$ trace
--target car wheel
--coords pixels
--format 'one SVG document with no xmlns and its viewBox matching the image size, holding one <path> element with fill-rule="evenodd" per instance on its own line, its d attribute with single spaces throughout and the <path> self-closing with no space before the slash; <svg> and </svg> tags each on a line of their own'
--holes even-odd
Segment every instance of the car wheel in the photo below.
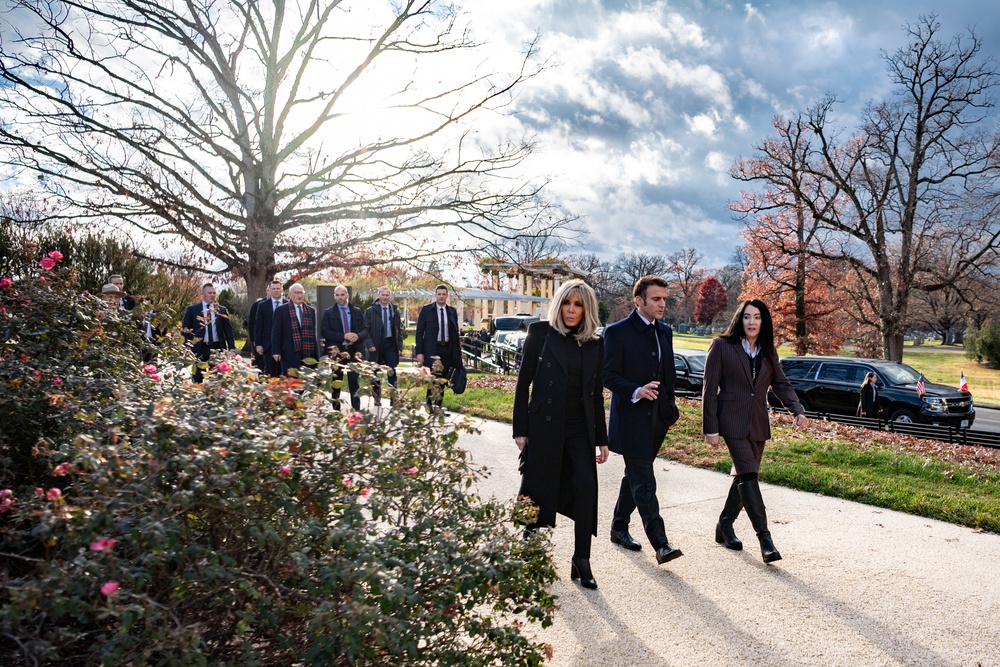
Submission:
<svg viewBox="0 0 1000 667">
<path fill-rule="evenodd" d="M 890 416 L 890 421 L 894 422 L 910 424 L 917 423 L 917 418 L 911 411 L 903 409 L 898 409 Z"/>
</svg>

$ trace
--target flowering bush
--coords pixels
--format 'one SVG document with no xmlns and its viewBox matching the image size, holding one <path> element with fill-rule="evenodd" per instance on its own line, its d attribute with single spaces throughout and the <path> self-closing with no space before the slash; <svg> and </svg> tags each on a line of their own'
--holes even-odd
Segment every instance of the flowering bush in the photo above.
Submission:
<svg viewBox="0 0 1000 667">
<path fill-rule="evenodd" d="M 476 497 L 473 485 L 481 473 L 457 444 L 458 431 L 422 413 L 422 390 L 383 416 L 336 411 L 322 388 L 333 381 L 329 366 L 303 371 L 300 378 L 264 382 L 241 359 L 230 360 L 228 371 L 210 371 L 201 386 L 182 381 L 180 351 L 167 348 L 153 369 L 144 369 L 126 331 L 96 317 L 97 307 L 48 282 L 46 286 L 11 284 L 2 298 L 9 312 L 1 316 L 0 445 L 8 461 L 0 473 L 0 665 L 196 664 L 273 665 L 538 665 L 545 651 L 520 633 L 524 621 L 549 623 L 554 601 L 547 589 L 556 576 L 543 534 L 522 540 L 511 519 L 530 509 Z M 60 309 L 45 323 L 25 299 Z M 47 379 L 57 376 L 67 381 L 57 388 Z M 19 405 L 33 416 L 16 416 Z"/>
</svg>

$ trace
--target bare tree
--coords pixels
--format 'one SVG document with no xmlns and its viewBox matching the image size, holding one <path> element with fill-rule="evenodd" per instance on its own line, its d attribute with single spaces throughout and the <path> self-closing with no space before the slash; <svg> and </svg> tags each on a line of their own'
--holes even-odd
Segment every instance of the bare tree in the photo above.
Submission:
<svg viewBox="0 0 1000 667">
<path fill-rule="evenodd" d="M 858 133 L 843 141 L 829 119 L 836 100 L 829 97 L 810 111 L 802 124 L 788 124 L 793 130 L 808 130 L 808 141 L 802 146 L 796 166 L 810 187 L 792 194 L 793 205 L 804 205 L 815 231 L 807 250 L 812 256 L 844 263 L 855 276 L 843 286 L 857 289 L 847 297 L 863 311 L 872 313 L 883 342 L 883 357 L 894 361 L 903 359 L 903 336 L 911 319 L 908 311 L 913 292 L 946 290 L 979 266 L 994 261 L 1000 239 L 1000 218 L 997 214 L 1000 136 L 987 125 L 993 105 L 992 92 L 997 83 L 996 63 L 980 56 L 981 42 L 973 32 L 944 43 L 936 36 L 940 26 L 933 15 L 906 27 L 908 44 L 892 54 L 883 54 L 895 91 L 890 99 L 870 105 Z M 759 209 L 788 207 L 790 197 L 770 174 L 760 173 L 745 179 L 766 183 Z M 945 244 L 958 253 L 945 274 L 935 262 L 935 249 Z M 788 171 L 788 164 L 772 159 L 770 167 Z"/>
<path fill-rule="evenodd" d="M 663 276 L 669 268 L 669 262 L 663 256 L 646 253 L 619 253 L 611 263 L 610 280 L 616 295 L 630 297 L 633 286 L 638 279 L 646 275 L 652 275 Z"/>
<path fill-rule="evenodd" d="M 441 77 L 441 59 L 476 47 L 452 5 L 432 0 L 369 3 L 347 0 L 260 3 L 243 0 L 11 0 L 12 8 L 0 21 L 0 53 L 0 144 L 8 149 L 5 161 L 36 173 L 40 184 L 72 207 L 72 216 L 119 220 L 161 240 L 168 250 L 181 240 L 191 252 L 173 264 L 245 279 L 250 294 L 260 294 L 276 272 L 291 272 L 295 278 L 326 269 L 396 261 L 418 263 L 482 248 L 494 240 L 561 228 L 568 218 L 540 196 L 545 183 L 521 176 L 521 166 L 534 147 L 529 139 L 490 140 L 471 125 L 487 112 L 503 112 L 519 85 L 536 73 L 534 44 L 528 46 L 520 69 L 508 75 L 475 70 L 463 78 Z"/>
<path fill-rule="evenodd" d="M 697 291 L 705 274 L 705 269 L 699 266 L 704 256 L 693 248 L 687 248 L 671 254 L 666 257 L 668 264 L 666 275 L 671 282 L 674 294 L 673 320 L 691 322 L 693 318 L 697 295 Z"/>
</svg>

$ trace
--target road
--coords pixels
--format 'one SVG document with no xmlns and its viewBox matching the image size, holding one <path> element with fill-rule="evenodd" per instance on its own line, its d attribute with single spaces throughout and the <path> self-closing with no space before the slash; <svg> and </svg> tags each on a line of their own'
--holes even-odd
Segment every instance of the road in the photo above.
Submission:
<svg viewBox="0 0 1000 667">
<path fill-rule="evenodd" d="M 975 430 L 981 430 L 996 433 L 1000 433 L 1000 410 L 976 406 L 976 418 L 972 428 Z"/>
</svg>

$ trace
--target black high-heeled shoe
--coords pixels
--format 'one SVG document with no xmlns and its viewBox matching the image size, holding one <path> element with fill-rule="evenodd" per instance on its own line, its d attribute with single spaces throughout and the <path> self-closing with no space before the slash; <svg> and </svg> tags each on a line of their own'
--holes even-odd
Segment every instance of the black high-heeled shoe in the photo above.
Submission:
<svg viewBox="0 0 1000 667">
<path fill-rule="evenodd" d="M 571 561 L 571 579 L 575 580 L 579 579 L 582 586 L 589 589 L 597 589 L 597 583 L 593 576 L 590 565 L 589 559 L 582 559 L 574 557 Z"/>
</svg>

